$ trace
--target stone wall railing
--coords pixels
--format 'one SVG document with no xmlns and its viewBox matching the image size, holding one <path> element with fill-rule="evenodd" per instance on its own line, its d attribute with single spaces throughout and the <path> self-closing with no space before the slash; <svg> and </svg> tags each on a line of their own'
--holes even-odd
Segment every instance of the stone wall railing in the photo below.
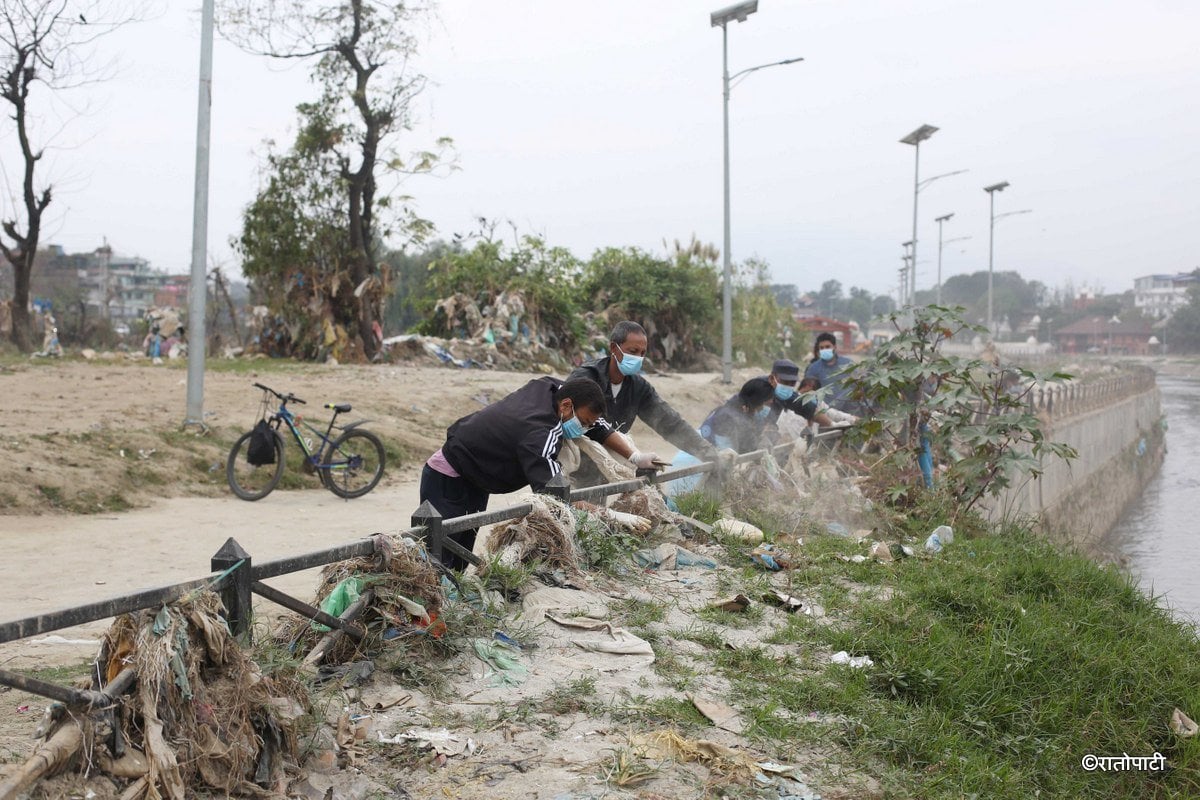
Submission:
<svg viewBox="0 0 1200 800">
<path fill-rule="evenodd" d="M 1156 387 L 1154 371 L 1147 367 L 1138 367 L 1125 370 L 1122 374 L 1095 379 L 1075 379 L 1062 383 L 1050 383 L 1033 387 L 1026 399 L 1031 413 L 1040 414 L 1053 418 L 1073 416 L 1112 406 L 1123 399 L 1149 391 Z"/>
</svg>

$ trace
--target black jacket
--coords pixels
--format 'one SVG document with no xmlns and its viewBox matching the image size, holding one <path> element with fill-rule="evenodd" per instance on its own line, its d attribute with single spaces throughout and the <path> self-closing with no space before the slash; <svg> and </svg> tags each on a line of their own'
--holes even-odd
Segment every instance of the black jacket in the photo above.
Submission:
<svg viewBox="0 0 1200 800">
<path fill-rule="evenodd" d="M 548 376 L 531 381 L 499 401 L 458 420 L 447 429 L 447 439 L 441 450 L 445 458 L 461 476 L 490 494 L 509 493 L 530 484 L 537 491 L 562 470 L 556 459 L 563 439 L 562 423 L 552 398 L 563 382 Z"/>
<path fill-rule="evenodd" d="M 699 432 L 708 441 L 719 447 L 730 447 L 740 454 L 750 452 L 762 446 L 763 422 L 741 410 L 740 399 L 735 395 L 723 405 L 713 410 L 701 425 Z"/>
<path fill-rule="evenodd" d="M 584 364 L 571 373 L 570 378 L 588 378 L 599 384 L 606 399 L 606 411 L 604 417 L 610 428 L 598 425 L 586 434 L 601 444 L 613 431 L 628 432 L 636 418 L 640 418 L 651 428 L 669 442 L 684 451 L 706 460 L 715 458 L 716 449 L 702 438 L 674 409 L 659 396 L 651 384 L 641 375 L 626 376 L 622 382 L 620 392 L 614 399 L 609 372 L 610 355 Z"/>
</svg>

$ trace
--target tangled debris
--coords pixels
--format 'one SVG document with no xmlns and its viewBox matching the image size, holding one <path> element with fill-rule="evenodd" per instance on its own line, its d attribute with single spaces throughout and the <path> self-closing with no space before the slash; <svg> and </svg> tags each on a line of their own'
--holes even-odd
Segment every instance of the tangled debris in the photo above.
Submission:
<svg viewBox="0 0 1200 800">
<path fill-rule="evenodd" d="M 418 635 L 440 636 L 445 628 L 440 616 L 446 602 L 439 573 L 422 544 L 410 538 L 380 533 L 374 536 L 375 552 L 372 556 L 334 563 L 323 569 L 316 604 L 336 617 L 346 608 L 328 608 L 326 602 L 341 587 L 353 584 L 359 591 L 370 590 L 370 598 L 360 613 L 357 624 L 366 634 L 360 642 L 345 636 L 339 637 L 324 654 L 326 664 L 343 664 L 362 658 L 365 653 L 378 651 L 383 641 Z M 282 636 L 296 652 L 308 652 L 329 629 L 310 620 L 297 620 L 284 630 Z"/>
<path fill-rule="evenodd" d="M 232 796 L 276 797 L 285 789 L 285 772 L 296 760 L 296 721 L 309 710 L 306 691 L 296 678 L 264 674 L 231 634 L 220 615 L 221 599 L 210 591 L 199 591 L 160 609 L 119 616 L 105 634 L 94 667 L 95 685 L 116 686 L 131 669 L 137 685 L 134 693 L 120 697 L 111 711 L 97 713 L 91 708 L 69 708 L 57 703 L 48 708 L 38 734 L 45 742 L 23 769 L 28 774 L 46 776 L 72 767 L 86 775 L 102 773 L 118 784 L 127 784 L 121 798 L 182 800 L 202 788 Z M 8 785 L 0 786 L 0 795 L 8 797 Z"/>
</svg>

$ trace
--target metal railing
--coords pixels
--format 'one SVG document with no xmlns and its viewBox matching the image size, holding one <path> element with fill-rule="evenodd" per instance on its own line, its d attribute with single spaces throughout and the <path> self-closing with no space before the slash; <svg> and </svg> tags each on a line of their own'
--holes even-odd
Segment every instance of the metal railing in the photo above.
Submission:
<svg viewBox="0 0 1200 800">
<path fill-rule="evenodd" d="M 211 573 L 201 578 L 147 589 L 76 606 L 0 623 L 0 644 L 175 602 L 189 593 L 207 589 L 220 592 L 230 632 L 249 645 L 254 594 L 357 639 L 364 637 L 362 629 L 262 582 L 269 579 L 354 558 L 373 556 L 379 548 L 378 534 L 339 545 L 257 564 L 231 536 L 211 559 Z M 397 533 L 423 541 L 429 555 L 436 563 L 447 550 L 478 566 L 480 558 L 448 537 L 452 534 L 525 516 L 533 509 L 529 503 L 445 519 L 426 501 L 412 514 L 411 527 Z M 109 707 L 120 694 L 132 686 L 133 671 L 127 668 L 107 685 L 88 690 L 66 687 L 0 668 L 0 683 L 74 706 L 97 709 Z M 599 501 L 609 496 L 717 470 L 717 462 L 704 462 L 670 471 L 592 487 L 575 489 L 560 474 L 545 487 L 544 492 L 566 503 L 582 500 Z M 737 456 L 736 464 L 750 463 L 789 452 L 796 444 L 795 440 Z M 836 429 L 813 435 L 814 441 L 838 439 L 844 431 Z"/>
</svg>

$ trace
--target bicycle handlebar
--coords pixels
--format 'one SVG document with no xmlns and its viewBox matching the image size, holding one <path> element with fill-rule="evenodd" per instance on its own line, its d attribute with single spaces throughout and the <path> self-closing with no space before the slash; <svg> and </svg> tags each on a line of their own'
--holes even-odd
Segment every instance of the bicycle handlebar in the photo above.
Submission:
<svg viewBox="0 0 1200 800">
<path fill-rule="evenodd" d="M 306 404 L 306 401 L 303 400 L 290 393 L 284 395 L 260 383 L 254 382 L 253 386 L 270 393 L 274 395 L 284 403 L 293 402 L 301 404 Z"/>
</svg>

